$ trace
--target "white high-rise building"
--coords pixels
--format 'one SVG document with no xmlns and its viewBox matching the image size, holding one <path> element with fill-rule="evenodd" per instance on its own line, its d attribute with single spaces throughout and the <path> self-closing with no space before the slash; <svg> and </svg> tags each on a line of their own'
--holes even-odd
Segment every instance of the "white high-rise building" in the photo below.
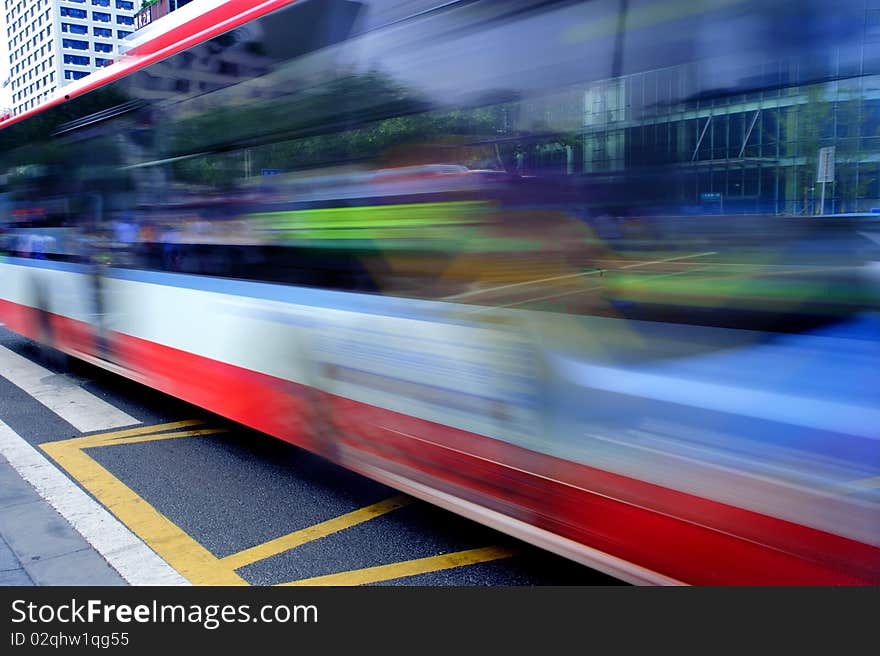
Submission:
<svg viewBox="0 0 880 656">
<path fill-rule="evenodd" d="M 34 107 L 47 99 L 60 87 L 73 80 L 78 79 L 112 62 L 119 50 L 119 43 L 133 31 L 133 15 L 140 6 L 140 0 L 2 0 L 6 23 L 6 35 L 10 60 L 10 83 L 8 88 L 12 96 L 12 112 L 17 115 Z"/>
</svg>

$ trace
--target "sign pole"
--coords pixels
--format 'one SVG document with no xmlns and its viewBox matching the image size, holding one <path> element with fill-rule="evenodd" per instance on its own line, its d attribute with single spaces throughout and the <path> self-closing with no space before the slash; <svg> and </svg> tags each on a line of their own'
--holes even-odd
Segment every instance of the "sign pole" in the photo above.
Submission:
<svg viewBox="0 0 880 656">
<path fill-rule="evenodd" d="M 821 190 L 819 212 L 820 215 L 824 215 L 824 209 L 826 185 L 827 182 L 834 182 L 835 151 L 835 147 L 824 147 L 819 149 L 818 158 L 817 182 L 821 183 Z"/>
</svg>

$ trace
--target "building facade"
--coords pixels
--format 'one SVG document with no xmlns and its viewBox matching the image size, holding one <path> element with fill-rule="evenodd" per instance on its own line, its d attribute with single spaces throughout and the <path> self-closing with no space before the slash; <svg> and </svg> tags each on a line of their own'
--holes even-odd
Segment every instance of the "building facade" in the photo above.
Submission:
<svg viewBox="0 0 880 656">
<path fill-rule="evenodd" d="M 612 177 L 642 169 L 670 171 L 662 194 L 652 194 L 667 206 L 732 213 L 800 214 L 866 212 L 880 206 L 880 75 L 848 75 L 846 71 L 830 70 L 820 83 L 809 78 L 799 85 L 796 71 L 787 70 L 785 62 L 769 62 L 761 78 L 773 76 L 775 84 L 699 98 L 687 98 L 675 88 L 699 73 L 695 65 L 650 71 L 595 83 L 584 93 L 580 164 L 585 175 Z M 830 152 L 833 159 L 823 199 L 819 173 L 820 152 Z M 857 60 L 857 71 L 878 70 L 877 61 Z"/>
<path fill-rule="evenodd" d="M 134 29 L 137 30 L 145 27 L 151 24 L 156 20 L 188 4 L 192 0 L 145 0 L 143 4 L 134 17 Z"/>
<path fill-rule="evenodd" d="M 717 87 L 710 77 L 720 66 L 712 60 L 644 71 L 597 81 L 519 108 L 519 131 L 538 133 L 539 137 L 522 143 L 517 167 L 525 174 L 547 171 L 583 177 L 604 189 L 619 188 L 622 192 L 608 201 L 612 204 L 630 205 L 633 212 L 780 214 L 803 215 L 876 211 L 880 206 L 880 28 L 855 45 L 849 60 L 840 51 L 808 69 L 797 59 L 765 61 L 751 78 Z M 831 165 L 824 183 L 820 174 L 820 155 L 831 153 Z"/>
<path fill-rule="evenodd" d="M 18 115 L 35 107 L 49 98 L 57 89 L 98 69 L 111 63 L 118 52 L 120 42 L 133 31 L 133 16 L 139 7 L 136 0 L 3 0 L 7 29 L 3 37 L 7 39 L 10 61 L 10 88 L 13 114 Z"/>
</svg>

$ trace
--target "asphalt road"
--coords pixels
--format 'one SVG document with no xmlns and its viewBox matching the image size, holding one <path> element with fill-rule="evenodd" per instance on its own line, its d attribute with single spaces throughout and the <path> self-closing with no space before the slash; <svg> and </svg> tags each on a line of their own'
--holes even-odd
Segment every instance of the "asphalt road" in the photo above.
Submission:
<svg viewBox="0 0 880 656">
<path fill-rule="evenodd" d="M 109 509 L 133 534 L 187 580 L 196 584 L 226 583 L 232 575 L 253 586 L 292 583 L 351 585 L 504 586 L 621 585 L 617 580 L 521 542 L 365 478 L 272 437 L 258 433 L 116 375 L 43 349 L 0 327 L 0 346 L 45 369 L 37 379 L 41 393 L 31 394 L 10 381 L 6 371 L 0 370 L 0 419 L 101 507 Z M 80 430 L 63 418 L 64 407 L 52 404 L 79 388 L 139 421 L 136 435 Z"/>
</svg>

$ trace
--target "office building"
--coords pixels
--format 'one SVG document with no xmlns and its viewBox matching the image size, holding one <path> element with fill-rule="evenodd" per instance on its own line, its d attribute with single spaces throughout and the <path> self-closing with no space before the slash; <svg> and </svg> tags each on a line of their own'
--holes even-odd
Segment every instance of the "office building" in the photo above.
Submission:
<svg viewBox="0 0 880 656">
<path fill-rule="evenodd" d="M 72 81 L 83 77 L 103 66 L 110 64 L 119 52 L 119 43 L 133 31 L 133 17 L 139 0 L 3 0 L 9 56 L 10 76 L 9 90 L 12 97 L 12 113 L 18 115 L 35 107 L 49 98 L 59 88 Z"/>
</svg>

